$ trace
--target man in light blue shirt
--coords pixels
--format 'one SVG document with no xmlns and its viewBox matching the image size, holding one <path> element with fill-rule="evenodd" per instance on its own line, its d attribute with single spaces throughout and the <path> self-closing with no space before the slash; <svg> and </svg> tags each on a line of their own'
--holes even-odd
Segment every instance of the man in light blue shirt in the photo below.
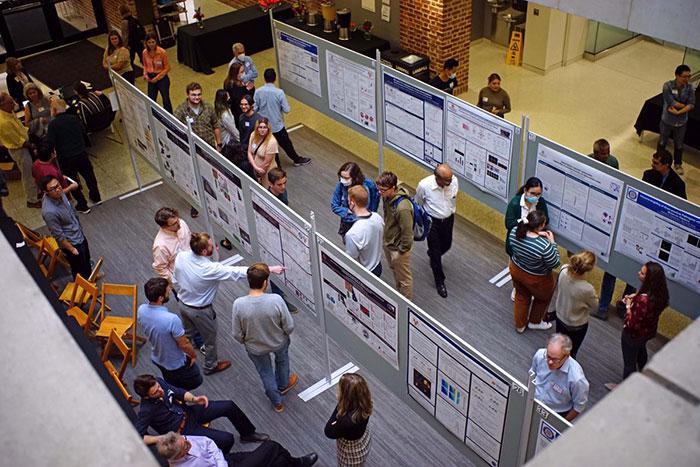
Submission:
<svg viewBox="0 0 700 467">
<path fill-rule="evenodd" d="M 149 303 L 141 305 L 138 310 L 138 322 L 148 339 L 152 347 L 151 361 L 160 369 L 164 379 L 170 384 L 188 390 L 192 390 L 200 386 L 204 380 L 196 363 L 196 355 L 193 347 L 186 335 L 180 318 L 171 312 L 164 306 L 169 300 L 171 289 L 170 283 L 166 278 L 151 278 L 145 284 L 144 291 Z"/>
<path fill-rule="evenodd" d="M 254 81 L 258 76 L 258 72 L 251 57 L 245 55 L 245 46 L 241 43 L 233 43 L 232 49 L 234 58 L 229 62 L 229 67 L 235 63 L 241 63 L 244 70 L 241 80 L 248 90 L 251 91 L 250 95 L 254 95 Z"/>
<path fill-rule="evenodd" d="M 532 364 L 530 371 L 535 374 L 535 398 L 570 422 L 583 411 L 588 400 L 589 384 L 579 363 L 574 360 L 570 355 L 573 343 L 569 337 L 563 334 L 556 333 L 551 335 L 548 340 L 547 347 L 537 351 L 533 357 Z"/>
<path fill-rule="evenodd" d="M 269 68 L 264 71 L 265 85 L 256 91 L 254 98 L 254 108 L 259 114 L 259 115 L 268 119 L 274 135 L 279 145 L 293 161 L 295 166 L 301 166 L 309 164 L 312 159 L 299 156 L 295 150 L 284 125 L 284 114 L 290 112 L 290 107 L 285 94 L 283 90 L 276 87 L 274 83 L 276 80 L 276 73 L 274 69 Z M 281 165 L 278 158 L 277 165 Z"/>
</svg>

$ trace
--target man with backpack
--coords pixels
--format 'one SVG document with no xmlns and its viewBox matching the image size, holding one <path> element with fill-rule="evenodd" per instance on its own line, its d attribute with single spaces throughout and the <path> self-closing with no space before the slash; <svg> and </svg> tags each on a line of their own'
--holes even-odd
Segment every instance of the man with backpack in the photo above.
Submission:
<svg viewBox="0 0 700 467">
<path fill-rule="evenodd" d="M 383 246 L 385 255 L 394 275 L 396 289 L 408 299 L 412 299 L 412 273 L 410 260 L 414 237 L 414 206 L 405 188 L 397 186 L 398 180 L 396 175 L 391 172 L 383 172 L 376 181 L 377 186 L 384 205 L 384 219 L 385 223 L 383 239 Z"/>
</svg>

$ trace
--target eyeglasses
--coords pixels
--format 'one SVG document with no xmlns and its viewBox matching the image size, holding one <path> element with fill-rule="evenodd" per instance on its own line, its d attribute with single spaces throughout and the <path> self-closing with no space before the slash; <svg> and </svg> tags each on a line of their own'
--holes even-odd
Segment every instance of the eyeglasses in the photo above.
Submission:
<svg viewBox="0 0 700 467">
<path fill-rule="evenodd" d="M 558 363 L 560 363 L 565 360 L 568 356 L 568 354 L 563 355 L 562 357 L 556 358 L 549 356 L 546 350 L 545 351 L 545 359 L 548 361 L 550 361 L 555 364 Z"/>
<path fill-rule="evenodd" d="M 190 96 L 193 97 L 201 97 L 202 95 L 202 93 L 190 93 Z"/>
<path fill-rule="evenodd" d="M 395 187 L 378 187 L 378 191 L 381 193 L 385 193 L 385 192 L 389 191 Z"/>
<path fill-rule="evenodd" d="M 48 187 L 47 185 L 46 191 L 49 192 L 57 192 L 62 190 L 62 188 L 60 184 L 52 187 Z"/>
</svg>

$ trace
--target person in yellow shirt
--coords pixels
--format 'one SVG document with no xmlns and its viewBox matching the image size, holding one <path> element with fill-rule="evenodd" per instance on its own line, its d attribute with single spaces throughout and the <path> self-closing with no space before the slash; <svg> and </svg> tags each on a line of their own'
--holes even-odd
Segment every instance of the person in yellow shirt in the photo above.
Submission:
<svg viewBox="0 0 700 467">
<path fill-rule="evenodd" d="M 8 94 L 3 91 L 0 95 L 0 145 L 6 148 L 17 165 L 20 171 L 27 201 L 27 207 L 34 208 L 41 208 L 41 202 L 38 198 L 38 190 L 31 171 L 32 167 L 32 161 L 31 154 L 28 148 L 28 128 L 23 125 L 13 112 L 16 105 L 15 100 Z"/>
</svg>

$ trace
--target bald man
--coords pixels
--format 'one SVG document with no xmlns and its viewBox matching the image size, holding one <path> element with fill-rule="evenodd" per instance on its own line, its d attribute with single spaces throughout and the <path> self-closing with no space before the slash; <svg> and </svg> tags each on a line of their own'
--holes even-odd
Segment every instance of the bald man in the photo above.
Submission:
<svg viewBox="0 0 700 467">
<path fill-rule="evenodd" d="M 438 294 L 443 298 L 447 298 L 447 290 L 445 284 L 445 276 L 442 266 L 442 256 L 451 248 L 454 222 L 454 214 L 456 210 L 456 200 L 458 189 L 458 181 L 449 165 L 445 164 L 439 164 L 431 175 L 420 181 L 417 187 L 415 199 L 432 218 L 432 225 L 427 239 L 428 247 L 428 252 Z"/>
</svg>

